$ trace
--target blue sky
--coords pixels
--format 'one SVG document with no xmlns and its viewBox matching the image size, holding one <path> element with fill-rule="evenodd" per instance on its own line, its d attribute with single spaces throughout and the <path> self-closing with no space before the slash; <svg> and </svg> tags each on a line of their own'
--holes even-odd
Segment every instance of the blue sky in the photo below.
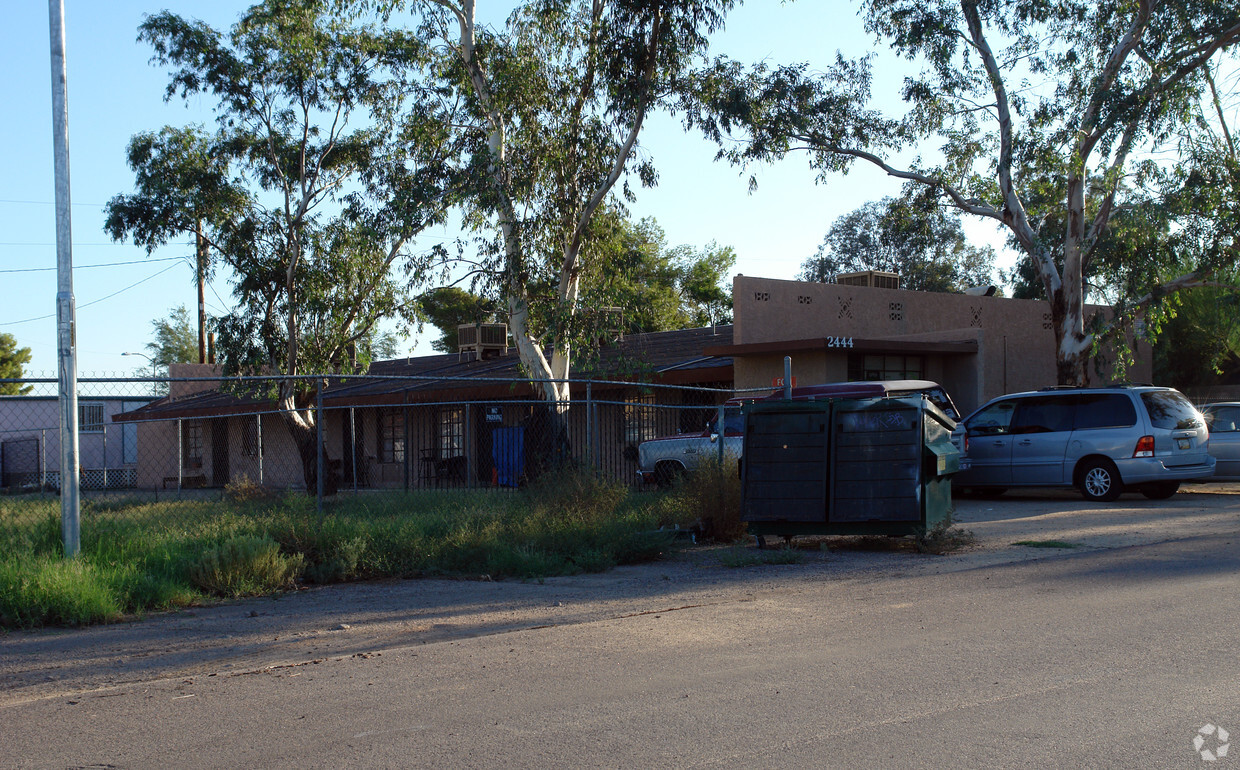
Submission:
<svg viewBox="0 0 1240 770">
<path fill-rule="evenodd" d="M 151 335 L 151 322 L 181 303 L 194 312 L 195 294 L 188 246 L 170 246 L 151 255 L 129 244 L 113 244 L 102 229 L 102 207 L 115 194 L 132 191 L 133 177 L 123 158 L 127 142 L 137 132 L 212 120 L 209 100 L 163 102 L 167 72 L 150 64 L 150 47 L 136 42 L 136 30 L 144 15 L 165 8 L 225 30 L 250 3 L 231 0 L 177 0 L 173 2 L 65 0 L 72 197 L 74 287 L 77 306 L 79 376 L 128 374 L 146 363 L 142 358 L 120 356 L 125 351 L 144 351 Z M 849 175 L 818 186 L 801 158 L 758 170 L 759 190 L 751 195 L 739 170 L 713 161 L 715 148 L 696 135 L 685 134 L 674 118 L 658 116 L 648 123 L 641 142 L 660 172 L 659 187 L 639 192 L 633 215 L 656 217 L 671 243 L 701 247 L 712 240 L 737 250 L 736 273 L 790 280 L 814 252 L 833 220 L 865 202 L 898 193 L 899 184 L 877 171 L 859 164 Z M 55 323 L 56 263 L 50 93 L 49 23 L 46 3 L 29 1 L 10 4 L 0 31 L 0 60 L 5 74 L 0 93 L 8 117 L 0 123 L 0 143 L 9 150 L 0 158 L 0 328 L 33 352 L 27 375 L 54 376 L 56 365 Z M 714 41 L 715 51 L 745 61 L 830 63 L 838 49 L 848 56 L 864 55 L 873 46 L 851 4 L 834 0 L 751 0 L 730 15 L 727 30 Z M 208 313 L 221 314 L 232 304 L 227 275 L 220 275 L 207 292 Z M 887 95 L 894 106 L 902 72 L 879 69 L 874 92 Z M 480 15 L 501 18 L 511 6 L 510 0 L 480 0 Z M 429 353 L 429 341 L 410 338 L 402 347 L 416 355 Z M 985 225 L 965 228 L 973 239 L 997 243 Z M 426 236 L 436 241 L 456 234 L 445 230 Z"/>
</svg>

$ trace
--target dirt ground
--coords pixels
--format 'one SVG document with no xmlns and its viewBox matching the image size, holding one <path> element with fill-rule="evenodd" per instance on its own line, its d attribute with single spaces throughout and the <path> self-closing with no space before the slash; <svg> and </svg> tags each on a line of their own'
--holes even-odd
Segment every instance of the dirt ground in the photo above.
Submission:
<svg viewBox="0 0 1240 770">
<path fill-rule="evenodd" d="M 689 607 L 741 602 L 796 589 L 799 581 L 875 581 L 891 577 L 974 569 L 1036 559 L 1063 558 L 1082 551 L 1125 548 L 1204 535 L 1240 537 L 1240 484 L 1186 486 L 1170 500 L 1153 501 L 1128 493 L 1112 504 L 1090 504 L 1072 491 L 1013 493 L 994 500 L 957 499 L 954 520 L 977 537 L 972 546 L 944 555 L 917 554 L 910 541 L 881 538 L 799 538 L 792 544 L 798 555 L 794 564 L 765 563 L 773 558 L 751 546 L 692 546 L 649 564 L 619 568 L 603 574 L 548 579 L 544 581 L 392 580 L 312 588 L 281 595 L 146 617 L 108 626 L 12 632 L 0 635 L 0 708 L 25 702 L 153 680 L 192 676 L 236 676 L 282 666 L 312 665 L 330 658 L 370 655 L 378 651 L 540 627 L 582 623 Z"/>
</svg>

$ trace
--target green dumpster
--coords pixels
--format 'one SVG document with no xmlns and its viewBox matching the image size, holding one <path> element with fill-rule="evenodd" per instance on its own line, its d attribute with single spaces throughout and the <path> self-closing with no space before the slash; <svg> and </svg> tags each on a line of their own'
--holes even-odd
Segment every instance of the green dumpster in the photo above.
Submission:
<svg viewBox="0 0 1240 770">
<path fill-rule="evenodd" d="M 920 397 L 804 402 L 781 401 L 755 404 L 747 409 L 742 472 L 742 519 L 763 546 L 767 536 L 824 535 L 908 535 L 930 528 L 948 516 L 951 509 L 950 477 L 959 467 L 959 454 L 949 439 L 954 422 L 930 402 Z"/>
</svg>

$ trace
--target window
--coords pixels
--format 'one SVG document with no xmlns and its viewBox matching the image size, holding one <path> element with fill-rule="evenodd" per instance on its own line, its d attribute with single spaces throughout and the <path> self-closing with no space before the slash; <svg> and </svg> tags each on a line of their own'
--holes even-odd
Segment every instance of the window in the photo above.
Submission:
<svg viewBox="0 0 1240 770">
<path fill-rule="evenodd" d="M 967 424 L 968 434 L 973 435 L 1000 435 L 1007 434 L 1017 402 L 1013 400 L 996 402 L 974 415 Z"/>
<path fill-rule="evenodd" d="M 866 381 L 912 379 L 924 379 L 925 366 L 924 357 L 917 355 L 880 355 L 856 353 L 850 353 L 848 359 L 848 379 L 852 381 Z"/>
<path fill-rule="evenodd" d="M 440 458 L 458 457 L 464 455 L 464 407 L 442 408 L 439 414 L 439 448 Z"/>
<path fill-rule="evenodd" d="M 86 433 L 100 433 L 104 432 L 104 405 L 101 403 L 79 403 L 79 432 Z"/>
<path fill-rule="evenodd" d="M 623 432 L 625 444 L 637 444 L 655 437 L 654 402 L 654 394 L 641 394 L 625 398 Z"/>
<path fill-rule="evenodd" d="M 256 416 L 246 421 L 244 425 L 243 438 L 243 451 L 246 456 L 256 457 L 261 455 L 261 449 L 260 428 L 259 423 L 260 417 Z"/>
<path fill-rule="evenodd" d="M 1153 427 L 1160 429 L 1194 429 L 1202 424 L 1199 414 L 1189 401 L 1179 391 L 1169 390 L 1141 391 L 1141 399 L 1145 406 Z"/>
<path fill-rule="evenodd" d="M 1086 394 L 1075 396 L 1078 401 L 1075 425 L 1076 429 L 1084 429 L 1130 427 L 1136 424 L 1136 411 L 1131 399 L 1125 394 Z"/>
<path fill-rule="evenodd" d="M 182 424 L 182 447 L 184 467 L 194 469 L 202 468 L 203 462 L 203 439 L 202 426 L 199 421 L 187 421 Z"/>
<path fill-rule="evenodd" d="M 1009 432 L 1021 434 L 1072 431 L 1076 400 L 1072 396 L 1047 396 L 1027 398 L 1020 400 Z"/>
<path fill-rule="evenodd" d="M 389 409 L 381 412 L 379 418 L 380 422 L 378 456 L 378 461 L 382 463 L 403 463 L 405 459 L 405 417 L 403 411 L 396 409 Z"/>
<path fill-rule="evenodd" d="M 1218 406 L 1205 411 L 1204 415 L 1211 433 L 1234 432 L 1240 429 L 1240 407 L 1230 406 Z"/>
</svg>

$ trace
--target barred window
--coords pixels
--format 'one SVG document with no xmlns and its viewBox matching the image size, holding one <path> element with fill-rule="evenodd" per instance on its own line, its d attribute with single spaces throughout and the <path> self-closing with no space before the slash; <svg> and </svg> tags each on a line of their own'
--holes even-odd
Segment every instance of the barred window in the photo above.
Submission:
<svg viewBox="0 0 1240 770">
<path fill-rule="evenodd" d="M 453 407 L 440 409 L 439 430 L 439 449 L 441 458 L 456 457 L 464 454 L 464 407 Z"/>
<path fill-rule="evenodd" d="M 403 463 L 405 459 L 405 416 L 403 411 L 398 409 L 386 409 L 380 413 L 380 422 L 378 456 L 378 461 L 382 463 Z"/>
<path fill-rule="evenodd" d="M 623 433 L 626 444 L 637 444 L 655 437 L 655 411 L 653 407 L 654 399 L 654 394 L 640 394 L 632 396 L 627 396 L 625 400 Z"/>
<path fill-rule="evenodd" d="M 101 403 L 79 403 L 79 432 L 86 433 L 100 433 L 104 432 L 104 405 Z"/>
<path fill-rule="evenodd" d="M 202 424 L 198 421 L 185 421 L 182 426 L 183 457 L 184 467 L 194 469 L 202 468 L 203 462 L 203 441 Z"/>
<path fill-rule="evenodd" d="M 923 379 L 925 370 L 924 356 L 916 355 L 880 355 L 852 353 L 848 357 L 848 379 L 854 381 L 864 380 L 868 381 L 910 379 Z"/>
</svg>

